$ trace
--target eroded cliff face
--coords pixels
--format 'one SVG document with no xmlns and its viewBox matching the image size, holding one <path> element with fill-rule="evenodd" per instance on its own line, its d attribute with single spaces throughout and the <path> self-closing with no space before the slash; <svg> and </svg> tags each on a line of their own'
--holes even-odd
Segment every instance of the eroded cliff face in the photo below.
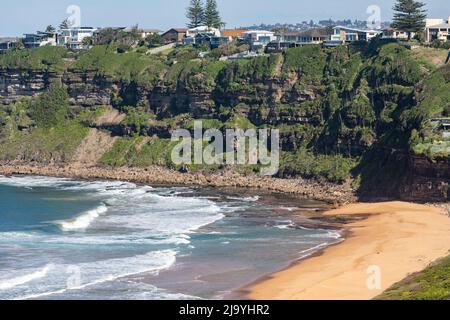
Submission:
<svg viewBox="0 0 450 320">
<path fill-rule="evenodd" d="M 14 102 L 23 97 L 34 97 L 46 91 L 49 87 L 52 81 L 60 81 L 66 85 L 70 98 L 70 103 L 74 105 L 92 106 L 95 105 L 107 105 L 111 104 L 113 95 L 119 88 L 117 84 L 112 80 L 100 77 L 93 73 L 65 73 L 61 75 L 52 72 L 16 69 L 0 69 L 0 104 L 9 104 Z"/>
<path fill-rule="evenodd" d="M 401 190 L 401 197 L 406 200 L 421 201 L 450 201 L 450 159 L 446 158 L 437 159 L 432 161 L 424 156 L 417 156 L 409 155 L 409 167 L 407 179 L 405 184 Z"/>
<path fill-rule="evenodd" d="M 0 104 L 7 104 L 12 103 L 23 97 L 33 97 L 45 91 L 50 85 L 51 81 L 58 78 L 56 74 L 48 72 L 17 69 L 0 69 Z"/>
<path fill-rule="evenodd" d="M 191 113 L 195 118 L 212 119 L 221 117 L 221 106 L 233 106 L 234 112 L 247 118 L 256 125 L 315 125 L 321 123 L 316 111 L 305 108 L 296 108 L 298 104 L 313 103 L 325 97 L 319 83 L 301 84 L 298 81 L 301 75 L 293 73 L 283 78 L 275 76 L 267 80 L 252 83 L 249 90 L 242 88 L 234 90 L 225 90 L 219 86 L 213 88 L 196 90 L 179 84 L 175 87 L 168 86 L 161 83 L 151 88 L 98 75 L 94 72 L 79 73 L 67 72 L 59 75 L 51 72 L 27 70 L 0 70 L 0 104 L 9 104 L 23 97 L 33 97 L 47 90 L 53 81 L 61 81 L 67 88 L 70 105 L 87 107 L 102 105 L 122 106 L 127 105 L 144 106 L 146 110 L 151 111 L 160 119 L 169 118 L 182 113 Z M 383 161 L 396 164 L 402 168 L 400 177 L 385 177 L 386 184 L 374 182 L 375 187 L 367 186 L 361 194 L 369 197 L 378 196 L 417 201 L 449 201 L 450 163 L 449 159 L 439 159 L 431 161 L 425 157 L 412 156 L 407 153 L 397 153 L 390 159 L 381 159 L 380 172 L 385 169 L 382 166 Z M 308 138 L 300 131 L 281 131 L 281 143 L 284 151 L 293 151 L 300 147 Z M 119 123 L 98 126 L 98 129 L 106 129 L 116 136 L 126 136 L 137 129 Z M 170 127 L 149 126 L 145 132 L 148 136 L 156 135 L 163 138 L 170 138 Z M 391 167 L 387 172 L 396 172 Z M 389 183 L 394 180 L 398 183 Z"/>
</svg>

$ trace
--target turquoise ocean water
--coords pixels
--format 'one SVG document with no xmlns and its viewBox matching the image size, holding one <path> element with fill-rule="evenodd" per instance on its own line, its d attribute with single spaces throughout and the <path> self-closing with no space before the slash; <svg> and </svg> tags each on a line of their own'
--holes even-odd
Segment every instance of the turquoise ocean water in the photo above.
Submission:
<svg viewBox="0 0 450 320">
<path fill-rule="evenodd" d="M 221 298 L 266 274 L 287 266 L 292 261 L 340 239 L 339 233 L 332 231 L 307 229 L 296 223 L 298 212 L 325 208 L 323 203 L 298 199 L 292 207 L 292 201 L 272 201 L 267 201 L 266 196 L 237 190 L 179 187 L 152 187 L 123 182 L 93 181 L 76 181 L 68 179 L 23 176 L 13 177 L 0 177 L 0 299 L 202 299 Z"/>
</svg>

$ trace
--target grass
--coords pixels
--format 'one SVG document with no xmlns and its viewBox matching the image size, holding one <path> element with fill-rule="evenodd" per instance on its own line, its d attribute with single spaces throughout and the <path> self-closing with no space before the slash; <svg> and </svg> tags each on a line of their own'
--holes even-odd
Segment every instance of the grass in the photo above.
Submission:
<svg viewBox="0 0 450 320">
<path fill-rule="evenodd" d="M 114 143 L 113 147 L 109 150 L 100 158 L 99 163 L 105 165 L 115 167 L 119 167 L 127 165 L 130 161 L 136 154 L 136 144 L 140 142 L 144 138 L 137 136 L 139 137 L 121 137 Z"/>
<path fill-rule="evenodd" d="M 66 66 L 64 59 L 66 56 L 68 51 L 61 47 L 44 46 L 34 49 L 24 49 L 8 51 L 8 52 L 0 56 L 0 68 L 14 68 L 40 70 L 61 73 L 65 70 Z"/>
<path fill-rule="evenodd" d="M 19 158 L 26 161 L 35 161 L 43 163 L 48 162 L 67 162 L 71 160 L 76 150 L 88 133 L 89 129 L 85 127 L 76 119 L 52 128 L 35 128 L 30 131 L 22 131 L 14 130 L 12 134 L 6 139 L 0 139 L 0 159 L 5 160 L 14 160 Z"/>
<path fill-rule="evenodd" d="M 444 64 L 448 54 L 448 50 L 444 49 L 440 49 L 420 46 L 412 50 L 412 55 L 414 59 L 415 59 L 430 72 L 435 70 Z"/>
<path fill-rule="evenodd" d="M 376 298 L 376 300 L 450 300 L 450 255 L 437 261 L 424 270 L 418 273 L 412 275 L 400 282 L 395 284 L 381 295 Z"/>
<path fill-rule="evenodd" d="M 437 158 L 440 157 L 449 157 L 450 155 L 450 141 L 433 141 L 435 142 L 424 143 L 420 143 L 413 147 L 413 151 L 417 154 L 421 154 L 425 155 L 431 159 Z"/>
<path fill-rule="evenodd" d="M 72 67 L 75 71 L 83 72 L 90 71 L 94 71 L 100 74 L 113 77 L 128 82 L 135 82 L 143 85 L 147 84 L 152 85 L 158 80 L 161 73 L 167 66 L 159 59 L 153 56 L 148 56 L 135 52 L 117 53 L 114 46 L 100 45 L 102 46 L 96 46 L 80 56 L 78 60 Z"/>
</svg>

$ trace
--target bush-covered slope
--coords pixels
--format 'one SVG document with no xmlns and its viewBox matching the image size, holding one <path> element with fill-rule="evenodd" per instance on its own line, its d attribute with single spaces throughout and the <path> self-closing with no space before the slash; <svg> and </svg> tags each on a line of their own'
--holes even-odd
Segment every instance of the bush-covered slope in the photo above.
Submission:
<svg viewBox="0 0 450 320">
<path fill-rule="evenodd" d="M 283 150 L 280 175 L 287 176 L 299 175 L 336 182 L 343 182 L 356 177 L 355 184 L 368 184 L 381 170 L 386 174 L 402 174 L 382 155 L 398 149 L 407 152 L 435 138 L 428 124 L 434 114 L 443 112 L 449 102 L 449 66 L 438 68 L 424 68 L 424 57 L 398 44 L 373 41 L 365 46 L 346 46 L 324 49 L 317 45 L 290 49 L 280 53 L 240 61 L 219 61 L 215 55 L 200 59 L 196 48 L 181 47 L 160 55 L 147 55 L 139 48 L 119 53 L 114 44 L 95 47 L 84 53 L 74 54 L 59 48 L 41 48 L 34 50 L 17 50 L 0 57 L 0 66 L 11 68 L 29 68 L 47 70 L 60 70 L 65 66 L 68 72 L 86 73 L 91 72 L 117 80 L 121 85 L 114 94 L 113 105 L 127 115 L 126 120 L 110 130 L 122 136 L 113 148 L 101 160 L 101 164 L 141 166 L 157 163 L 171 166 L 166 151 L 171 128 L 192 128 L 193 119 L 203 119 L 206 127 L 213 126 L 222 129 L 233 126 L 280 129 Z M 69 147 L 82 139 L 85 126 L 77 119 L 81 113 L 72 107 L 66 108 L 62 94 L 52 100 L 47 95 L 30 101 L 2 107 L 1 137 L 3 146 L 2 159 L 26 158 L 19 152 L 11 152 L 12 146 L 31 145 L 25 141 L 41 130 L 53 132 L 62 125 L 75 124 L 80 126 L 79 135 L 63 145 Z M 35 149 L 44 149 L 58 160 L 70 158 L 70 152 L 63 157 L 64 148 L 51 144 L 52 148 L 35 142 Z M 47 115 L 38 106 L 45 105 L 57 107 Z M 154 134 L 159 135 L 159 140 L 142 138 Z M 68 55 L 76 60 L 67 64 Z M 100 89 L 87 88 L 94 94 Z"/>
</svg>

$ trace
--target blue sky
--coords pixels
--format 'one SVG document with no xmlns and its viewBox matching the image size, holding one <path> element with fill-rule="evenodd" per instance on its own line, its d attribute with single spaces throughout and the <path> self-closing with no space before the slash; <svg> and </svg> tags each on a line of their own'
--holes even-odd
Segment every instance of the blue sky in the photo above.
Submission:
<svg viewBox="0 0 450 320">
<path fill-rule="evenodd" d="M 183 27 L 186 23 L 185 10 L 190 0 L 17 0 L 13 1 L 2 1 L 0 5 L 0 36 L 14 36 L 43 29 L 49 24 L 57 25 L 67 16 L 66 9 L 69 5 L 77 5 L 81 8 L 82 16 L 82 25 L 99 27 L 110 26 L 129 26 L 138 24 L 142 27 L 165 29 L 172 27 Z M 287 22 L 293 23 L 305 20 L 354 18 L 367 19 L 366 8 L 373 4 L 380 6 L 383 21 L 391 20 L 394 0 L 259 0 L 218 0 L 223 19 L 229 27 L 235 27 L 263 23 Z M 423 0 L 427 5 L 429 16 L 442 18 L 450 16 L 450 0 Z"/>
</svg>

